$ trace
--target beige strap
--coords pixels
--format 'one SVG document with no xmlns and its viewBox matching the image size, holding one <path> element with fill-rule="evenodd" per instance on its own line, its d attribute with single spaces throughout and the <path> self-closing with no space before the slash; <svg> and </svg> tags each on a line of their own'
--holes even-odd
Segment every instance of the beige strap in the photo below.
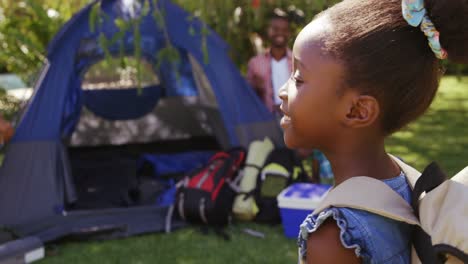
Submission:
<svg viewBox="0 0 468 264">
<path fill-rule="evenodd" d="M 363 176 L 353 177 L 345 181 L 334 188 L 327 194 L 318 207 L 314 211 L 315 215 L 332 206 L 337 207 L 345 207 L 363 210 L 399 221 L 414 225 L 420 225 L 418 220 L 415 215 L 411 206 L 399 195 L 382 181 L 372 178 Z M 403 162 L 394 156 L 391 156 L 401 169 L 406 176 L 412 189 L 420 175 L 418 171 Z"/>
<path fill-rule="evenodd" d="M 338 207 L 345 207 L 363 210 L 399 221 L 414 225 L 419 225 L 419 221 L 415 216 L 412 207 L 400 196 L 383 182 L 369 177 L 361 176 L 351 178 L 340 184 L 328 193 L 317 209 L 313 212 L 316 214 L 331 206 Z"/>
<path fill-rule="evenodd" d="M 468 186 L 468 166 L 451 178 L 452 181 L 455 181 L 460 183 L 466 186 Z"/>
</svg>

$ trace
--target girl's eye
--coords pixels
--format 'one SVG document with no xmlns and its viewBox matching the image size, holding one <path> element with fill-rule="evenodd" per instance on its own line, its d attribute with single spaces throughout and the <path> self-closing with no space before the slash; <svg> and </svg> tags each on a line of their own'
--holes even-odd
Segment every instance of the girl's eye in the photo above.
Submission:
<svg viewBox="0 0 468 264">
<path fill-rule="evenodd" d="M 298 72 L 299 71 L 295 71 L 291 76 L 291 78 L 296 84 L 300 84 L 304 83 L 304 82 L 300 76 Z"/>
</svg>

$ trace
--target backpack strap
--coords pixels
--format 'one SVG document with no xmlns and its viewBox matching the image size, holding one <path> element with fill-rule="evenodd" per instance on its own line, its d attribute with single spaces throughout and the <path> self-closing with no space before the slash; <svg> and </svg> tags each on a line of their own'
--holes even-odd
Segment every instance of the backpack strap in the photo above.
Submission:
<svg viewBox="0 0 468 264">
<path fill-rule="evenodd" d="M 419 199 L 423 193 L 428 193 L 441 184 L 446 180 L 447 180 L 447 176 L 443 173 L 439 166 L 434 162 L 426 167 L 422 174 L 422 175 L 416 183 L 413 189 L 412 198 L 412 206 L 414 210 L 417 217 L 419 217 Z"/>
<path fill-rule="evenodd" d="M 337 207 L 345 207 L 363 210 L 412 225 L 419 225 L 419 221 L 416 217 L 412 208 L 406 201 L 393 190 L 384 183 L 378 180 L 364 176 L 360 176 L 351 178 L 343 182 L 334 188 L 327 194 L 318 207 L 314 210 L 313 214 L 317 214 L 332 206 Z M 372 196 L 372 200 L 368 198 Z"/>
<path fill-rule="evenodd" d="M 431 164 L 427 166 L 413 188 L 412 197 L 412 207 L 417 218 L 419 218 L 419 204 L 420 198 L 423 193 L 428 193 L 444 182 L 447 178 L 438 165 L 434 161 Z M 413 230 L 412 237 L 414 249 L 422 263 L 435 264 L 446 262 L 440 259 L 433 247 L 431 238 L 420 225 Z"/>
<path fill-rule="evenodd" d="M 380 180 L 364 176 L 359 176 L 348 179 L 332 189 L 325 197 L 315 210 L 313 214 L 317 214 L 332 206 L 337 207 L 346 207 L 368 211 L 372 213 L 384 216 L 388 218 L 414 225 L 420 225 L 412 207 L 399 195 L 392 189 Z M 411 188 L 415 187 L 417 179 L 422 175 L 419 172 L 396 157 L 389 155 L 398 165 L 406 176 Z"/>
<path fill-rule="evenodd" d="M 451 180 L 462 184 L 466 186 L 468 186 L 468 166 L 451 178 Z"/>
</svg>

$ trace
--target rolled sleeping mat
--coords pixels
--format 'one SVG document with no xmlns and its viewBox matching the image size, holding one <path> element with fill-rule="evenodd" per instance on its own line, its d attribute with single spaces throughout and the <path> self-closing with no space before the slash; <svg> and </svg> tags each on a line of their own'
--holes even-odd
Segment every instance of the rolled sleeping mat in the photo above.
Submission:
<svg viewBox="0 0 468 264">
<path fill-rule="evenodd" d="M 245 164 L 246 164 L 243 170 L 243 176 L 240 183 L 240 190 L 244 194 L 239 194 L 235 199 L 233 207 L 233 212 L 235 217 L 241 220 L 247 220 L 245 221 L 253 220 L 259 211 L 254 198 L 252 194 L 256 186 L 258 175 L 268 156 L 274 148 L 273 142 L 267 137 L 263 140 L 257 140 L 252 142 L 249 147 Z"/>
</svg>

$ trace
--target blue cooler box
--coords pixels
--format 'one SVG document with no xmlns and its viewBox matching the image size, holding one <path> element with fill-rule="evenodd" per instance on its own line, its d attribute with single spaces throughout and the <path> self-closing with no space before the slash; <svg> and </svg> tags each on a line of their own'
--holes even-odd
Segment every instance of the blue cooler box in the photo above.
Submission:
<svg viewBox="0 0 468 264">
<path fill-rule="evenodd" d="M 299 227 L 306 217 L 309 214 L 316 208 L 324 196 L 331 187 L 330 185 L 325 185 L 306 183 L 296 183 L 283 190 L 277 197 L 279 207 L 284 231 L 286 237 L 291 238 L 297 238 L 299 233 Z"/>
</svg>

